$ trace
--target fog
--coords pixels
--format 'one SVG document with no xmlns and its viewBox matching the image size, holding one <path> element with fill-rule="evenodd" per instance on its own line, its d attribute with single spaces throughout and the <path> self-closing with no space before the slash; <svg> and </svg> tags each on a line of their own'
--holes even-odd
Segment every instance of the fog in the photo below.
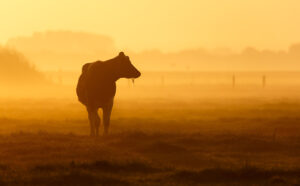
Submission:
<svg viewBox="0 0 300 186">
<path fill-rule="evenodd" d="M 144 71 L 284 71 L 295 71 L 300 70 L 300 44 L 295 44 L 291 43 L 290 47 L 284 50 L 277 51 L 269 50 L 259 50 L 254 47 L 248 47 L 238 52 L 234 52 L 229 48 L 217 48 L 213 49 L 199 48 L 189 48 L 175 52 L 164 53 L 158 49 L 152 49 L 140 52 L 133 51 L 122 48 L 117 48 L 114 39 L 108 36 L 83 32 L 61 31 L 48 31 L 46 32 L 39 32 L 27 37 L 18 37 L 9 39 L 5 46 L 10 48 L 14 48 L 19 51 L 28 58 L 30 62 L 34 64 L 39 69 L 45 71 L 61 70 L 66 71 L 79 71 L 84 63 L 91 62 L 98 60 L 106 60 L 115 57 L 119 51 L 124 51 L 131 59 L 133 63 Z"/>
<path fill-rule="evenodd" d="M 142 99 L 150 97 L 157 98 L 170 98 L 186 100 L 191 100 L 206 97 L 219 97 L 228 96 L 237 97 L 241 96 L 270 97 L 286 97 L 293 96 L 297 97 L 297 93 L 300 82 L 299 64 L 300 58 L 300 44 L 292 44 L 286 51 L 259 50 L 249 47 L 238 53 L 234 52 L 227 48 L 217 48 L 213 50 L 205 49 L 188 49 L 171 53 L 165 53 L 158 50 L 150 50 L 142 52 L 127 51 L 123 50 L 130 58 L 132 62 L 142 73 L 142 77 L 136 80 L 134 85 L 131 80 L 121 79 L 117 82 L 118 86 L 117 99 L 124 99 L 129 97 Z M 117 48 L 114 39 L 103 35 L 69 31 L 48 31 L 34 34 L 28 37 L 18 37 L 9 39 L 6 45 L 1 48 L 1 72 L 0 76 L 2 92 L 0 94 L 4 97 L 21 97 L 28 98 L 32 97 L 67 98 L 76 100 L 75 89 L 83 64 L 99 60 L 107 60 L 116 56 L 121 49 Z"/>
<path fill-rule="evenodd" d="M 173 185 L 300 185 L 300 50 L 299 2 L 294 0 L 248 0 L 206 1 L 192 0 L 186 1 L 114 0 L 110 1 L 56 0 L 13 0 L 0 2 L 1 31 L 0 36 L 0 185 Z"/>
</svg>

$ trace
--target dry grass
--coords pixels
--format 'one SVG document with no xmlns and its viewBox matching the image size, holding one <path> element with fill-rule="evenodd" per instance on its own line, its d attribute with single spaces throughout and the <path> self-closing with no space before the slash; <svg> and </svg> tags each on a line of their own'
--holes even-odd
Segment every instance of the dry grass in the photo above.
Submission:
<svg viewBox="0 0 300 186">
<path fill-rule="evenodd" d="M 145 101 L 118 100 L 112 118 L 111 135 L 104 137 L 91 138 L 87 135 L 89 131 L 84 108 L 75 102 L 68 100 L 19 100 L 1 101 L 0 112 L 0 185 L 198 185 L 275 185 L 287 185 L 300 184 L 300 118 L 297 114 L 300 110 L 300 102 L 296 100 L 267 100 L 251 99 L 249 100 L 228 100 L 223 102 L 206 100 L 200 100 L 191 102 Z"/>
</svg>

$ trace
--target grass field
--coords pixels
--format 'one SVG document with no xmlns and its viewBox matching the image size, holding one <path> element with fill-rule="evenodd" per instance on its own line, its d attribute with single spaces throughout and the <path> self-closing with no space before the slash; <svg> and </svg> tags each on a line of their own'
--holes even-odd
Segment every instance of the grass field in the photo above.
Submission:
<svg viewBox="0 0 300 186">
<path fill-rule="evenodd" d="M 247 99 L 202 99 L 190 101 L 159 99 L 145 100 L 117 99 L 113 113 L 109 136 L 89 137 L 89 128 L 84 107 L 74 100 L 50 99 L 37 99 L 1 100 L 0 113 L 0 185 L 195 185 L 200 184 L 209 185 L 213 184 L 228 185 L 295 185 L 300 183 L 300 100 L 294 99 L 269 99 L 249 98 Z"/>
</svg>

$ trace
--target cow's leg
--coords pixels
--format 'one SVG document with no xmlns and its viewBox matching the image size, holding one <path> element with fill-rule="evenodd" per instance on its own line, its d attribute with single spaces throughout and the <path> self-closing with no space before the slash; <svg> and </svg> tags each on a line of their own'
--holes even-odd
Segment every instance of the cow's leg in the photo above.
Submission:
<svg viewBox="0 0 300 186">
<path fill-rule="evenodd" d="M 113 98 L 107 105 L 103 107 L 103 117 L 104 131 L 104 135 L 107 135 L 108 133 L 110 121 L 110 118 L 113 105 Z"/>
<path fill-rule="evenodd" d="M 88 117 L 90 125 L 90 134 L 91 136 L 95 136 L 95 132 L 97 131 L 95 131 L 96 127 L 95 125 L 96 119 L 97 109 L 87 107 L 88 115 Z"/>
<path fill-rule="evenodd" d="M 95 135 L 98 136 L 99 134 L 100 119 L 98 112 L 98 110 L 97 108 L 95 115 L 95 121 L 94 119 L 95 126 Z"/>
</svg>

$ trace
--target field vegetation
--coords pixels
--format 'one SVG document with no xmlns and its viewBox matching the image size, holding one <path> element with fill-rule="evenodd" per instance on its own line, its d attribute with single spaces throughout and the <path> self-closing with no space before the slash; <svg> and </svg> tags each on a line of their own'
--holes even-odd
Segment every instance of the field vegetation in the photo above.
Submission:
<svg viewBox="0 0 300 186">
<path fill-rule="evenodd" d="M 300 101 L 296 98 L 292 99 L 276 98 L 235 98 L 231 97 L 210 99 L 206 98 L 186 100 L 166 98 L 130 99 L 123 99 L 121 95 L 116 101 L 115 107 L 113 112 L 109 136 L 89 137 L 89 127 L 85 109 L 74 99 L 49 98 L 39 99 L 1 99 L 0 110 L 0 185 L 199 185 L 209 185 L 213 184 L 228 185 L 289 185 L 300 184 L 300 115 Z"/>
</svg>

